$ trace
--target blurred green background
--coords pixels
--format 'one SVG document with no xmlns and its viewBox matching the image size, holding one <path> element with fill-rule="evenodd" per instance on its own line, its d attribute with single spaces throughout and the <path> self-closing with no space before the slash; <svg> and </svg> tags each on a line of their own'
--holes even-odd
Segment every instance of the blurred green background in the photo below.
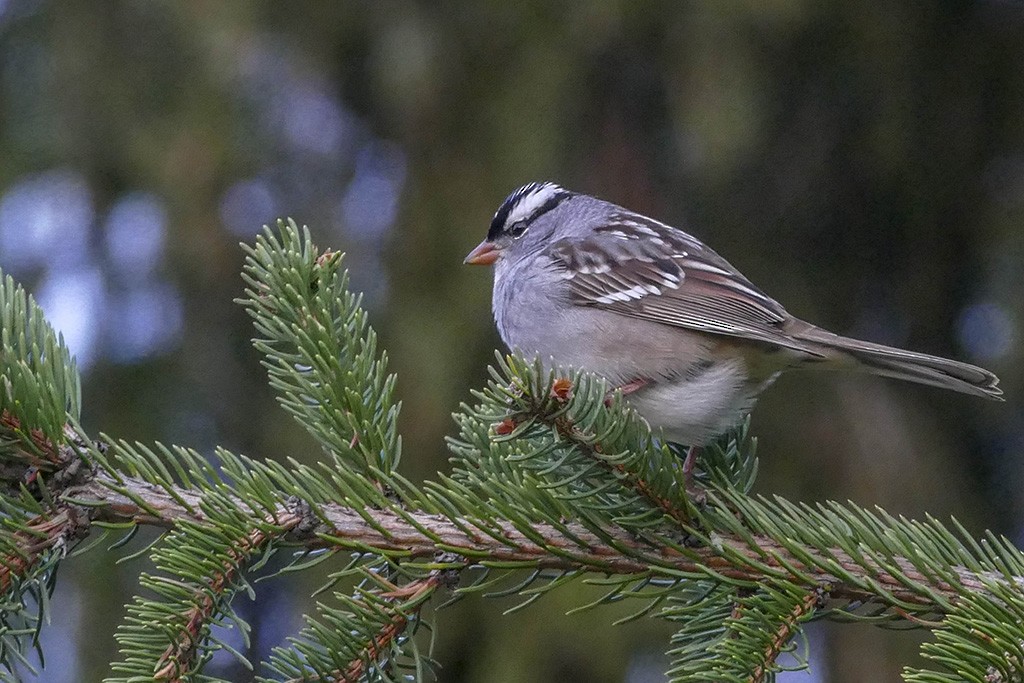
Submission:
<svg viewBox="0 0 1024 683">
<path fill-rule="evenodd" d="M 799 0 L 708 2 L 209 2 L 0 0 L 0 265 L 34 292 L 77 353 L 83 373 L 86 426 L 123 438 L 187 444 L 209 452 L 217 444 L 254 456 L 316 459 L 316 448 L 274 405 L 239 306 L 241 242 L 280 215 L 310 225 L 319 246 L 342 250 L 400 379 L 406 474 L 417 480 L 444 469 L 451 413 L 483 380 L 498 339 L 490 319 L 490 273 L 460 265 L 506 194 L 525 181 L 549 179 L 690 229 L 798 315 L 838 332 L 976 362 L 999 373 L 1007 399 L 1004 405 L 884 380 L 807 373 L 788 376 L 763 398 L 752 422 L 763 460 L 758 490 L 807 501 L 836 498 L 912 516 L 954 514 L 974 531 L 988 527 L 1024 542 L 1024 344 L 1024 3 L 1013 1 L 880 2 Z M 662 681 L 669 630 L 656 622 L 611 628 L 601 613 L 561 616 L 584 597 L 569 590 L 514 616 L 500 617 L 498 604 L 471 600 L 437 616 L 441 681 Z M 49 665 L 36 681 L 98 681 L 117 654 L 113 635 L 144 561 L 118 565 L 91 555 L 67 566 L 44 637 Z M 813 671 L 780 681 L 893 681 L 924 634 L 822 624 L 812 627 Z M 240 607 L 252 623 L 257 657 L 295 631 L 309 602 L 307 585 L 277 581 L 259 585 L 259 602 Z M 252 676 L 228 657 L 218 657 L 209 671 L 239 682 Z"/>
</svg>

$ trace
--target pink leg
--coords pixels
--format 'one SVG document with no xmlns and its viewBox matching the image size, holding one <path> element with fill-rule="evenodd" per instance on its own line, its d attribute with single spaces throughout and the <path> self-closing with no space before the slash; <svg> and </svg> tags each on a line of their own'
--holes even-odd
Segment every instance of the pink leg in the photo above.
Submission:
<svg viewBox="0 0 1024 683">
<path fill-rule="evenodd" d="M 633 380 L 617 388 L 622 392 L 623 395 L 628 395 L 637 391 L 651 383 L 651 380 L 644 378 Z"/>
<path fill-rule="evenodd" d="M 621 391 L 622 395 L 626 396 L 637 391 L 651 383 L 651 380 L 644 378 L 636 379 L 616 388 Z M 606 406 L 610 405 L 613 390 L 605 397 L 605 404 Z"/>
<path fill-rule="evenodd" d="M 699 455 L 701 447 L 697 446 L 690 446 L 683 463 L 683 471 L 688 484 L 693 482 L 692 481 L 693 470 L 695 466 L 696 460 Z"/>
</svg>

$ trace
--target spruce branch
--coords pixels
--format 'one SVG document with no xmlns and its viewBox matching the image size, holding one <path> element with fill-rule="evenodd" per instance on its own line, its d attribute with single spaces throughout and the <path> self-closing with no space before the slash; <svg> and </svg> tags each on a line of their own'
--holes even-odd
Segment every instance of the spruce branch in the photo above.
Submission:
<svg viewBox="0 0 1024 683">
<path fill-rule="evenodd" d="M 392 586 L 390 590 L 376 594 L 387 601 L 389 621 L 367 645 L 358 661 L 354 661 L 344 673 L 342 681 L 356 681 L 361 680 L 366 670 L 367 662 L 376 662 L 381 660 L 383 653 L 392 648 L 395 643 L 409 628 L 441 584 L 445 572 L 441 570 L 433 570 L 425 576 L 415 579 L 400 587 Z"/>
<path fill-rule="evenodd" d="M 667 493 L 658 492 L 640 471 L 646 469 L 638 460 L 614 455 L 596 434 L 587 431 L 578 426 L 559 409 L 567 404 L 573 393 L 573 381 L 566 377 L 558 377 L 552 381 L 546 402 L 527 401 L 527 414 L 537 419 L 539 423 L 554 428 L 562 440 L 573 446 L 606 471 L 613 474 L 621 485 L 632 490 L 681 526 L 686 527 L 691 521 L 691 504 L 685 493 L 685 486 L 681 489 L 677 486 Z M 621 401 L 621 391 L 605 401 Z"/>
<path fill-rule="evenodd" d="M 299 683 L 303 681 L 325 681 L 349 683 L 376 677 L 388 678 L 390 671 L 403 666 L 400 660 L 403 648 L 411 644 L 411 632 L 422 623 L 420 614 L 442 582 L 443 571 L 435 570 L 400 587 L 394 586 L 378 575 L 370 573 L 364 586 L 358 589 L 355 596 L 336 596 L 353 609 L 345 614 L 321 605 L 321 619 L 308 618 L 309 627 L 302 633 L 311 641 L 317 631 L 340 628 L 351 614 L 357 612 L 375 617 L 375 629 L 370 639 L 360 638 L 349 640 L 340 651 L 328 653 L 322 649 L 312 648 L 306 643 L 298 643 L 301 658 L 279 647 L 271 661 L 271 668 L 286 676 L 287 683 Z M 423 672 L 419 670 L 416 680 L 422 680 Z M 348 662 L 338 667 L 337 660 Z M 419 667 L 418 659 L 413 666 Z"/>
<path fill-rule="evenodd" d="M 376 336 L 360 303 L 361 297 L 348 290 L 348 272 L 340 268 L 341 254 L 328 251 L 319 254 L 307 229 L 279 221 L 277 234 L 267 228 L 254 246 L 241 245 L 247 256 L 242 278 L 247 282 L 246 297 L 237 300 L 252 317 L 258 336 L 252 343 L 264 355 L 271 386 L 278 391 L 280 404 L 320 443 L 338 467 L 358 467 L 368 478 L 390 473 L 399 463 L 401 446 L 396 427 L 399 407 L 392 399 L 396 377 L 387 373 L 387 354 L 377 352 Z"/>
<path fill-rule="evenodd" d="M 750 660 L 750 656 L 761 657 L 759 662 L 751 672 L 744 670 L 735 672 L 736 678 L 744 683 L 758 683 L 772 679 L 781 670 L 776 661 L 781 654 L 789 649 L 794 636 L 800 633 L 801 625 L 810 620 L 819 606 L 825 604 L 827 596 L 823 589 L 803 593 L 784 587 L 767 585 L 754 593 L 741 593 L 726 624 L 728 638 L 724 643 L 723 652 L 731 655 L 722 658 L 726 661 L 739 661 Z"/>
<path fill-rule="evenodd" d="M 207 577 L 206 584 L 195 593 L 193 606 L 182 617 L 183 624 L 181 630 L 172 643 L 159 658 L 154 676 L 156 680 L 180 683 L 188 679 L 194 672 L 204 632 L 214 617 L 221 608 L 219 604 L 227 588 L 237 581 L 239 573 L 251 557 L 261 552 L 275 539 L 285 535 L 302 523 L 303 515 L 292 512 L 284 511 L 280 514 L 267 518 L 264 525 L 251 531 L 230 548 L 220 570 L 215 571 Z"/>
<path fill-rule="evenodd" d="M 0 594 L 3 598 L 0 610 L 0 674 L 0 680 L 13 680 L 15 662 L 31 672 L 34 668 L 24 655 L 28 644 L 37 650 L 42 661 L 38 637 L 46 616 L 45 610 L 54 589 L 56 568 L 78 542 L 88 534 L 89 526 L 87 517 L 74 505 L 58 505 L 45 513 L 27 518 L 24 508 L 20 509 L 5 500 L 0 509 Z"/>
<path fill-rule="evenodd" d="M 705 488 L 697 502 L 686 494 L 690 481 L 676 447 L 662 443 L 606 382 L 585 372 L 553 368 L 512 356 L 499 358 L 490 383 L 457 413 L 451 473 L 416 487 L 397 471 L 400 453 L 394 385 L 358 297 L 348 292 L 340 255 L 315 250 L 308 231 L 288 222 L 265 232 L 247 252 L 245 307 L 253 318 L 270 380 L 283 407 L 303 424 L 328 455 L 327 462 L 256 461 L 218 449 L 216 464 L 191 449 L 93 439 L 78 427 L 77 377 L 71 359 L 30 298 L 7 278 L 0 289 L 0 516 L 0 584 L 10 604 L 0 616 L 0 663 L 12 672 L 27 634 L 35 640 L 40 620 L 28 612 L 32 598 L 44 609 L 56 567 L 74 541 L 91 531 L 158 526 L 167 532 L 149 553 L 158 570 L 139 579 L 152 596 L 136 597 L 117 635 L 125 654 L 114 680 L 196 680 L 216 649 L 231 649 L 212 628 L 231 623 L 247 638 L 247 627 L 230 606 L 235 594 L 256 595 L 247 580 L 278 547 L 297 550 L 290 572 L 325 562 L 342 562 L 331 581 L 355 587 L 320 603 L 303 631 L 264 663 L 281 681 L 380 681 L 427 678 L 432 664 L 419 648 L 417 632 L 430 629 L 424 610 L 441 593 L 523 596 L 519 610 L 554 589 L 580 579 L 609 587 L 589 608 L 630 598 L 642 604 L 626 621 L 650 615 L 679 625 L 670 650 L 672 681 L 769 681 L 778 669 L 777 659 L 808 619 L 821 617 L 908 621 L 936 631 L 921 653 L 943 671 L 905 670 L 905 680 L 951 683 L 959 679 L 1018 681 L 1024 654 L 1024 554 L 1001 537 L 972 538 L 953 520 L 953 530 L 931 518 L 918 522 L 835 502 L 810 506 L 750 494 L 758 464 L 744 430 L 703 451 L 698 481 Z"/>
<path fill-rule="evenodd" d="M 805 592 L 790 585 L 770 582 L 752 590 L 713 582 L 700 582 L 674 596 L 664 613 L 665 619 L 682 624 L 672 640 L 674 647 L 669 653 L 674 662 L 669 672 L 671 680 L 683 683 L 705 683 L 710 680 L 725 683 L 757 683 L 774 680 L 774 675 L 783 669 L 776 661 L 781 654 L 792 650 L 791 639 L 800 632 L 801 624 L 812 618 L 823 602 L 825 595 L 821 590 Z M 799 668 L 802 658 L 796 655 Z"/>
<path fill-rule="evenodd" d="M 80 385 L 75 363 L 61 337 L 54 332 L 36 302 L 12 278 L 0 271 L 0 479 L 0 595 L 4 599 L 0 618 L 0 666 L 13 677 L 15 663 L 32 670 L 24 652 L 29 642 L 38 649 L 38 634 L 46 615 L 42 614 L 54 587 L 54 570 L 88 528 L 78 508 L 54 501 L 54 494 L 75 480 L 84 463 L 66 446 L 66 423 L 79 417 Z M 9 677 L 1 670 L 0 680 Z"/>
<path fill-rule="evenodd" d="M 772 673 L 772 668 L 777 658 L 784 650 L 786 643 L 790 642 L 799 630 L 800 624 L 807 621 L 813 614 L 819 603 L 824 602 L 825 595 L 816 591 L 811 591 L 788 611 L 776 628 L 767 647 L 764 652 L 764 665 L 757 667 L 751 674 L 750 683 L 760 683 Z"/>
<path fill-rule="evenodd" d="M 309 538 L 282 538 L 290 545 L 312 549 L 335 548 L 377 553 L 399 559 L 424 559 L 446 551 L 461 557 L 457 569 L 506 562 L 521 566 L 562 570 L 605 570 L 621 574 L 644 574 L 661 571 L 667 576 L 707 577 L 708 572 L 742 583 L 757 584 L 774 578 L 779 571 L 793 579 L 809 578 L 814 586 L 827 586 L 830 599 L 852 602 L 874 601 L 882 591 L 916 612 L 940 611 L 966 593 L 984 593 L 1007 580 L 996 572 L 976 573 L 962 567 L 954 568 L 954 579 L 935 582 L 905 559 L 894 558 L 892 575 L 880 564 L 867 571 L 858 560 L 839 549 L 832 549 L 827 556 L 847 575 L 861 578 L 854 584 L 843 581 L 839 576 L 816 569 L 811 559 L 823 563 L 826 557 L 811 553 L 795 554 L 769 536 L 757 535 L 745 539 L 722 537 L 713 545 L 685 549 L 655 548 L 620 529 L 606 531 L 620 550 L 616 550 L 580 523 L 565 524 L 566 532 L 548 525 L 535 525 L 533 534 L 524 534 L 505 522 L 494 527 L 466 518 L 448 519 L 435 513 L 353 509 L 332 505 L 319 505 L 319 517 L 324 524 Z M 91 511 L 92 519 L 108 523 L 129 522 L 171 528 L 183 522 L 202 524 L 208 519 L 200 510 L 202 494 L 177 488 L 172 495 L 156 489 L 144 480 L 125 478 L 112 490 L 108 476 L 99 472 L 93 481 L 68 489 L 65 498 Z M 938 603 L 904 585 L 908 582 L 922 586 L 942 600 Z M 758 569 L 763 557 L 773 557 L 770 573 Z M 871 580 L 881 591 L 863 589 L 860 584 Z M 1024 578 L 1013 579 L 1024 590 Z M 280 508 L 281 517 L 291 514 L 286 508 Z"/>
<path fill-rule="evenodd" d="M 52 497 L 54 491 L 59 492 L 81 472 L 84 464 L 70 447 L 50 440 L 39 429 L 24 429 L 19 419 L 7 412 L 0 414 L 0 443 L 8 444 L 2 470 L 4 477 L 3 485 L 10 494 L 0 504 L 3 515 L 3 528 L 7 532 L 0 537 L 0 593 L 7 593 L 15 582 L 31 573 L 48 552 L 55 550 L 62 556 L 73 541 L 84 536 L 89 526 L 80 509 Z"/>
<path fill-rule="evenodd" d="M 980 572 L 962 566 L 941 577 L 920 570 L 904 557 L 877 564 L 834 547 L 821 554 L 803 548 L 797 552 L 767 535 L 721 536 L 695 548 L 656 548 L 632 534 L 610 528 L 597 535 L 586 524 L 547 525 L 535 524 L 527 535 L 510 523 L 447 517 L 434 513 L 392 509 L 366 510 L 319 502 L 316 506 L 316 533 L 290 534 L 301 526 L 293 508 L 283 503 L 275 513 L 282 526 L 281 543 L 309 548 L 346 548 L 407 562 L 436 557 L 438 552 L 453 552 L 459 559 L 446 565 L 446 570 L 515 565 L 545 570 L 614 572 L 623 575 L 705 578 L 709 575 L 751 587 L 783 579 L 829 586 L 829 598 L 855 604 L 887 597 L 902 610 L 942 613 L 962 600 L 964 594 L 988 594 L 995 590 L 1020 591 L 1019 578 L 1007 583 L 1007 577 L 994 571 Z M 156 485 L 140 477 L 112 477 L 100 468 L 89 480 L 64 490 L 61 501 L 88 510 L 90 518 L 99 523 L 154 524 L 170 528 L 211 522 L 204 505 L 204 491 L 182 487 Z M 228 469 L 260 471 L 261 465 L 241 458 Z M 231 503 L 255 515 L 242 499 Z M 830 563 L 840 571 L 826 572 L 819 567 Z M 731 505 L 721 505 L 721 511 L 736 509 Z M 249 537 L 261 542 L 263 536 Z"/>
<path fill-rule="evenodd" d="M 0 592 L 5 593 L 11 589 L 13 583 L 27 576 L 36 565 L 49 553 L 54 552 L 63 558 L 75 541 L 83 538 L 88 534 L 89 523 L 75 506 L 67 505 L 54 514 L 41 515 L 19 524 L 16 531 L 5 540 L 11 544 L 4 548 L 3 557 L 0 561 Z"/>
<path fill-rule="evenodd" d="M 122 676 L 108 680 L 124 683 L 142 678 L 164 681 L 193 681 L 216 650 L 227 650 L 249 663 L 212 630 L 215 625 L 234 626 L 248 643 L 248 627 L 232 608 L 233 598 L 240 592 L 255 594 L 246 577 L 261 567 L 281 539 L 300 532 L 309 522 L 307 505 L 284 497 L 252 476 L 240 457 L 223 450 L 218 451 L 220 468 L 214 468 L 196 452 L 181 448 L 146 448 L 115 441 L 106 455 L 92 454 L 107 467 L 97 469 L 92 484 L 103 486 L 130 501 L 136 514 L 171 529 L 150 552 L 158 572 L 141 574 L 140 583 L 157 597 L 139 596 L 128 606 L 129 615 L 116 634 L 125 656 L 111 668 Z M 91 512 L 96 524 L 110 524 L 88 498 L 79 498 L 76 490 L 68 494 Z M 150 494 L 166 497 L 178 508 L 171 522 L 159 502 L 151 505 L 145 498 Z M 116 462 L 134 476 L 108 474 Z"/>
<path fill-rule="evenodd" d="M 16 444 L 29 451 L 38 447 L 38 438 L 44 438 L 51 443 L 58 443 L 68 416 L 78 419 L 80 400 L 80 382 L 75 363 L 61 336 L 56 334 L 31 296 L 9 276 L 0 271 L 0 412 L 10 427 L 0 445 L 0 460 L 5 459 L 8 448 Z"/>
</svg>

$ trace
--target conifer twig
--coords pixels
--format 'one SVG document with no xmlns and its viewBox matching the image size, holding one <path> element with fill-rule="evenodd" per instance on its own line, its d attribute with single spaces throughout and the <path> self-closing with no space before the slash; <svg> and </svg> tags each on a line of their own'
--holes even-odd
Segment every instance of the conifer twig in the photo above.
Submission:
<svg viewBox="0 0 1024 683">
<path fill-rule="evenodd" d="M 580 449 L 604 469 L 615 474 L 623 485 L 632 490 L 658 508 L 668 517 L 685 526 L 691 523 L 686 510 L 678 504 L 659 495 L 648 483 L 645 479 L 630 471 L 620 463 L 612 463 L 605 459 L 602 446 L 589 435 L 583 433 L 564 414 L 554 417 L 548 412 L 537 407 L 533 414 L 537 419 L 555 428 L 563 439 Z M 566 378 L 560 378 L 554 381 L 552 396 L 558 402 L 565 403 L 572 389 L 571 381 Z"/>
<path fill-rule="evenodd" d="M 764 654 L 763 663 L 754 668 L 749 679 L 749 683 L 762 683 L 771 671 L 771 666 L 782 652 L 785 646 L 797 631 L 800 622 L 813 613 L 824 599 L 825 595 L 819 590 L 812 590 L 781 620 Z"/>
<path fill-rule="evenodd" d="M 15 454 L 9 455 L 10 458 L 19 460 L 30 466 L 39 468 L 57 466 L 61 465 L 59 448 L 47 439 L 41 429 L 31 429 L 27 435 L 27 445 L 31 445 L 32 451 L 21 449 Z M 0 416 L 0 433 L 17 434 L 22 432 L 21 422 L 18 418 L 6 411 L 1 411 Z"/>
<path fill-rule="evenodd" d="M 71 446 L 52 442 L 38 429 L 24 431 L 20 420 L 7 411 L 0 411 L 0 434 L 12 447 L 4 455 L 0 476 L 4 488 L 13 492 L 23 488 L 38 491 L 44 488 L 57 492 L 77 478 L 84 468 L 84 463 Z M 58 499 L 51 509 L 15 525 L 10 535 L 15 549 L 0 556 L 0 592 L 5 592 L 11 587 L 14 577 L 26 576 L 49 549 L 61 546 L 71 539 L 82 537 L 88 532 L 89 523 L 81 510 Z M 70 427 L 65 427 L 65 433 L 70 439 L 75 436 Z"/>
<path fill-rule="evenodd" d="M 329 523 L 314 535 L 283 539 L 308 548 L 320 548 L 337 544 L 414 558 L 433 557 L 439 550 L 456 552 L 464 548 L 465 568 L 487 561 L 535 563 L 536 567 L 567 570 L 599 570 L 623 575 L 650 573 L 652 564 L 643 560 L 652 556 L 650 545 L 620 530 L 605 530 L 616 546 L 636 555 L 623 553 L 579 524 L 566 524 L 567 533 L 548 525 L 535 525 L 529 537 L 505 522 L 492 527 L 492 533 L 474 533 L 471 521 L 461 519 L 458 524 L 437 515 L 417 512 L 396 513 L 388 510 L 352 510 L 335 504 L 320 505 L 321 516 Z M 793 567 L 805 578 L 794 576 L 794 580 L 812 580 L 815 585 L 828 585 L 830 598 L 847 601 L 874 601 L 879 595 L 851 584 L 808 564 L 771 538 L 756 535 L 746 539 L 723 537 L 718 541 L 750 562 L 730 560 L 714 547 L 695 547 L 685 553 L 665 547 L 656 551 L 657 562 L 672 572 L 705 575 L 709 570 L 731 580 L 757 582 L 766 577 L 755 565 L 767 564 L 776 569 Z M 67 495 L 78 504 L 92 508 L 94 519 L 171 527 L 184 520 L 203 522 L 202 513 L 190 511 L 169 494 L 140 479 L 125 478 L 117 485 L 130 493 L 131 497 L 107 487 L 107 475 L 101 472 L 91 482 L 68 489 Z M 923 574 L 905 559 L 895 558 L 898 576 L 878 565 L 870 573 L 872 581 L 902 603 L 919 606 L 923 611 L 941 611 L 943 606 L 906 587 L 906 580 L 928 586 L 937 596 L 954 603 L 965 591 L 987 593 L 987 582 L 1004 580 L 1002 576 L 975 573 L 963 568 L 954 569 L 955 583 Z M 831 549 L 830 556 L 852 575 L 863 576 L 868 572 L 845 551 Z M 181 488 L 175 496 L 199 511 L 199 495 Z M 145 508 L 136 501 L 145 500 Z"/>
<path fill-rule="evenodd" d="M 31 298 L 7 276 L 0 283 L 0 587 L 7 603 L 0 615 L 0 667 L 13 672 L 31 641 L 36 646 L 59 564 L 92 527 L 127 530 L 125 543 L 145 524 L 171 530 L 149 553 L 158 573 L 141 572 L 140 584 L 157 596 L 137 595 L 117 635 L 126 659 L 111 666 L 123 683 L 145 679 L 181 683 L 202 676 L 202 667 L 219 648 L 237 653 L 212 627 L 230 620 L 246 635 L 249 627 L 232 608 L 232 597 L 250 587 L 246 580 L 280 546 L 327 553 L 301 553 L 287 571 L 303 571 L 325 559 L 349 555 L 349 563 L 331 581 L 358 579 L 354 594 L 334 592 L 339 607 L 322 603 L 292 645 L 275 649 L 267 665 L 283 680 L 351 681 L 423 676 L 431 661 L 420 653 L 417 632 L 431 628 L 421 610 L 440 587 L 457 588 L 463 569 L 474 580 L 457 592 L 528 596 L 521 606 L 581 576 L 611 588 L 594 606 L 634 597 L 645 603 L 629 620 L 650 614 L 680 624 L 673 640 L 673 681 L 759 683 L 772 675 L 792 636 L 820 609 L 875 620 L 904 619 L 935 630 L 935 641 L 923 644 L 922 655 L 953 672 L 949 675 L 907 669 L 903 678 L 916 683 L 955 683 L 968 668 L 976 680 L 1015 680 L 1024 651 L 1024 554 L 1008 540 L 990 533 L 977 540 L 959 524 L 912 520 L 833 501 L 810 505 L 750 494 L 758 463 L 745 426 L 705 452 L 701 499 L 688 498 L 692 479 L 675 448 L 652 437 L 649 427 L 628 405 L 610 397 L 605 379 L 501 355 L 478 404 L 454 414 L 461 434 L 450 439 L 453 471 L 416 486 L 397 470 L 402 451 L 394 380 L 358 295 L 349 291 L 338 253 L 318 253 L 308 230 L 288 221 L 246 248 L 246 298 L 239 299 L 254 320 L 259 351 L 282 406 L 304 426 L 328 455 L 327 463 L 256 461 L 218 448 L 215 460 L 188 448 L 118 442 L 108 448 L 78 431 L 80 384 L 72 356 Z"/>
<path fill-rule="evenodd" d="M 5 555 L 0 560 L 0 593 L 8 591 L 15 576 L 19 577 L 27 575 L 48 550 L 55 548 L 66 548 L 69 540 L 80 537 L 88 531 L 89 523 L 74 506 L 69 505 L 51 515 L 41 515 L 27 522 L 24 529 L 12 534 L 18 541 L 18 553 Z"/>
<path fill-rule="evenodd" d="M 195 605 L 186 616 L 185 625 L 175 641 L 167 649 L 159 660 L 154 680 L 181 683 L 189 679 L 193 671 L 203 628 L 218 613 L 218 599 L 222 592 L 235 581 L 248 558 L 262 550 L 272 541 L 285 535 L 303 522 L 303 515 L 293 511 L 284 510 L 266 520 L 271 529 L 261 528 L 253 529 L 242 542 L 231 548 L 228 554 L 230 559 L 221 570 L 210 577 L 204 590 L 197 590 Z"/>
<path fill-rule="evenodd" d="M 441 571 L 435 570 L 424 577 L 414 580 L 398 589 L 379 595 L 394 601 L 395 606 L 391 611 L 391 618 L 370 641 L 364 649 L 364 656 L 354 659 L 344 671 L 339 671 L 334 680 L 353 683 L 361 680 L 366 673 L 367 663 L 377 661 L 389 647 L 409 626 L 411 614 L 418 613 L 425 603 L 427 598 L 439 586 Z M 298 679 L 288 683 L 299 683 Z"/>
</svg>

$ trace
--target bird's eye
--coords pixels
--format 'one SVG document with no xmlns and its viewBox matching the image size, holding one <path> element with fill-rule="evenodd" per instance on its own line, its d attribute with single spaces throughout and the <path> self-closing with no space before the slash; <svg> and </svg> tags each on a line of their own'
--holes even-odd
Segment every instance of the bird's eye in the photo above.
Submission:
<svg viewBox="0 0 1024 683">
<path fill-rule="evenodd" d="M 528 227 L 525 223 L 519 222 L 514 224 L 508 228 L 508 232 L 512 237 L 514 239 L 518 239 L 522 237 L 528 231 Z"/>
</svg>

